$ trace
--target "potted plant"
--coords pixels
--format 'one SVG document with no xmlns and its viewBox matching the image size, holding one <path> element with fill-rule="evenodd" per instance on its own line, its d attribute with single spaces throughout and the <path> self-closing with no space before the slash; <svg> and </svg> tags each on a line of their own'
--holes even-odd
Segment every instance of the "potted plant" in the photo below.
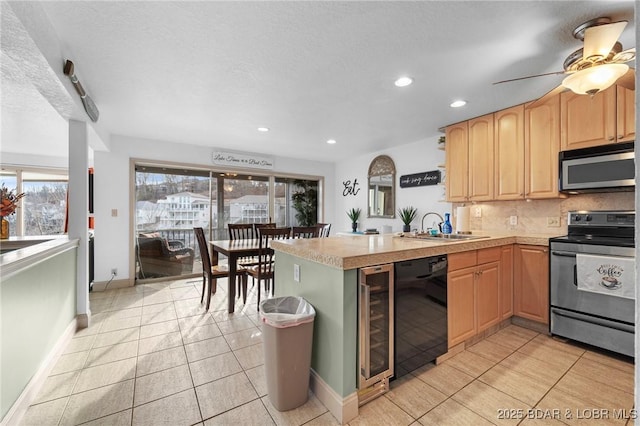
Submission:
<svg viewBox="0 0 640 426">
<path fill-rule="evenodd" d="M 358 224 L 357 223 L 361 213 L 361 209 L 359 208 L 351 208 L 351 209 L 347 211 L 347 216 L 351 219 L 352 225 L 352 232 L 356 232 Z"/>
<path fill-rule="evenodd" d="M 291 196 L 293 207 L 296 211 L 295 217 L 300 226 L 311 226 L 317 223 L 317 201 L 318 187 L 317 182 L 305 180 L 294 180 L 294 184 L 296 188 L 295 192 Z"/>
<path fill-rule="evenodd" d="M 398 210 L 399 216 L 403 223 L 403 232 L 410 232 L 410 225 L 413 220 L 417 214 L 417 209 L 412 206 L 405 207 Z"/>
</svg>

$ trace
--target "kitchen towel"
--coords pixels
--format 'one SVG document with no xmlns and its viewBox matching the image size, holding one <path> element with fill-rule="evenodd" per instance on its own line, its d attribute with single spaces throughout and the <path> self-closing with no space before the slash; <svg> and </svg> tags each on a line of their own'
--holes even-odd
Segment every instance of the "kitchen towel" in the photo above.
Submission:
<svg viewBox="0 0 640 426">
<path fill-rule="evenodd" d="M 456 207 L 456 231 L 459 233 L 466 233 L 470 232 L 470 207 L 467 206 L 463 207 Z"/>
<path fill-rule="evenodd" d="M 635 299 L 635 258 L 631 257 L 611 256 L 583 254 L 576 254 L 576 262 L 577 286 L 579 290 L 592 292 L 631 299 Z"/>
</svg>

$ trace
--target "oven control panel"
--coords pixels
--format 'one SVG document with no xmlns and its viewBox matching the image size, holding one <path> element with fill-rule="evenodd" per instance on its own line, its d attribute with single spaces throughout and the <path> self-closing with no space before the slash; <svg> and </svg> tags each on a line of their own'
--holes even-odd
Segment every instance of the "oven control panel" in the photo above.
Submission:
<svg viewBox="0 0 640 426">
<path fill-rule="evenodd" d="M 568 225 L 573 226 L 593 226 L 604 227 L 608 226 L 617 227 L 633 227 L 635 223 L 635 211 L 570 211 L 568 215 Z"/>
</svg>

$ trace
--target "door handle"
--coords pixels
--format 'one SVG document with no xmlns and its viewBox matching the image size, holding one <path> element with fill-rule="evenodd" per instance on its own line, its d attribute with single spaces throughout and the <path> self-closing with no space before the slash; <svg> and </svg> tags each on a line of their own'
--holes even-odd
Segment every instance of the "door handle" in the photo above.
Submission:
<svg viewBox="0 0 640 426">
<path fill-rule="evenodd" d="M 573 282 L 574 286 L 578 287 L 577 276 L 577 265 L 574 265 L 573 268 L 573 273 L 574 271 L 573 278 Z"/>
<path fill-rule="evenodd" d="M 552 255 L 556 256 L 565 257 L 570 257 L 575 258 L 576 256 L 576 254 L 574 253 L 567 253 L 552 251 Z"/>
</svg>

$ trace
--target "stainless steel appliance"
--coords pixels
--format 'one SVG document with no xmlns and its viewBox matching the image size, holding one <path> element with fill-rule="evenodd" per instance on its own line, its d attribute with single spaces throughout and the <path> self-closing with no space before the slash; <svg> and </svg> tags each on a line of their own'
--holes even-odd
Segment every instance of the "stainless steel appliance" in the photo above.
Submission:
<svg viewBox="0 0 640 426">
<path fill-rule="evenodd" d="M 560 191 L 569 193 L 594 192 L 630 191 L 635 189 L 635 163 L 634 142 L 607 145 L 561 152 L 559 156 Z"/>
<path fill-rule="evenodd" d="M 635 211 L 570 211 L 568 217 L 568 235 L 550 239 L 550 330 L 552 334 L 562 336 L 629 356 L 634 356 L 635 286 L 635 250 L 634 235 Z"/>
<path fill-rule="evenodd" d="M 389 379 L 394 375 L 394 341 L 393 328 L 394 306 L 394 273 L 393 263 L 359 269 L 359 360 L 358 393 L 359 406 L 389 390 Z"/>
<path fill-rule="evenodd" d="M 433 361 L 439 356 L 447 352 L 447 255 L 441 255 L 395 263 L 395 319 L 394 323 L 395 335 L 395 378 L 401 377 L 422 366 Z"/>
</svg>

